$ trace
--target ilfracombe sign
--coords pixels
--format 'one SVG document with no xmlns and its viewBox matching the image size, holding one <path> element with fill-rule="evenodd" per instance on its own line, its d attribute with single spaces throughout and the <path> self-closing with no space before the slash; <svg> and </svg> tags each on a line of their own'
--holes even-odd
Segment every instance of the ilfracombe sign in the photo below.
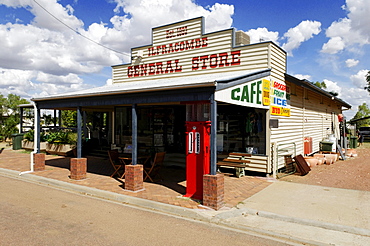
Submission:
<svg viewBox="0 0 370 246">
<path fill-rule="evenodd" d="M 227 52 L 223 52 L 216 54 L 196 56 L 191 59 L 192 71 L 203 69 L 222 67 L 233 66 L 242 64 L 239 58 L 241 54 L 240 49 L 235 51 Z M 145 63 L 128 67 L 127 71 L 127 75 L 129 78 L 134 77 L 149 76 L 153 75 L 175 73 L 183 71 L 180 63 L 180 59 L 174 59 L 176 60 L 159 61 L 157 62 Z M 147 49 L 148 53 L 148 57 L 173 53 L 182 51 L 186 51 L 196 49 L 208 47 L 208 38 L 206 37 L 194 39 L 150 47 Z M 187 26 L 185 26 L 185 27 L 187 31 Z M 166 33 L 168 33 L 167 29 Z"/>
</svg>

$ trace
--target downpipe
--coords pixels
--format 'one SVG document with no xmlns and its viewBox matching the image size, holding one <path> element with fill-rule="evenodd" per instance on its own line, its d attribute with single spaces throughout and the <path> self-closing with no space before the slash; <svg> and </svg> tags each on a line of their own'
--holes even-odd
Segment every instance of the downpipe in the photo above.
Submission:
<svg viewBox="0 0 370 246">
<path fill-rule="evenodd" d="M 35 141 L 37 138 L 37 134 L 39 126 L 38 125 L 36 122 L 37 121 L 38 113 L 36 106 L 37 105 L 33 102 L 32 102 L 34 109 L 34 149 L 30 154 L 30 170 L 28 171 L 24 171 L 19 173 L 19 176 L 24 175 L 22 174 L 33 173 L 34 171 L 34 154 L 37 153 L 37 143 L 36 145 Z"/>
</svg>

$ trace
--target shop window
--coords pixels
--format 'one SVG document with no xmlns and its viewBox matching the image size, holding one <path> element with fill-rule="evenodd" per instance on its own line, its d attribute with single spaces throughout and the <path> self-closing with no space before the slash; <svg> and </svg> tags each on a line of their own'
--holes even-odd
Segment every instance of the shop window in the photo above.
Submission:
<svg viewBox="0 0 370 246">
<path fill-rule="evenodd" d="M 233 105 L 220 105 L 218 108 L 217 142 L 217 148 L 219 153 L 242 152 L 247 152 L 255 154 L 265 154 L 266 152 L 266 110 L 244 107 Z"/>
<path fill-rule="evenodd" d="M 159 152 L 163 151 L 170 152 L 184 152 L 185 132 L 185 106 L 167 106 L 165 107 L 138 107 L 137 110 L 138 121 L 137 130 L 138 145 L 139 151 L 150 152 Z M 116 109 L 115 136 L 116 144 L 123 146 L 132 142 L 131 115 L 131 107 L 118 107 Z"/>
</svg>

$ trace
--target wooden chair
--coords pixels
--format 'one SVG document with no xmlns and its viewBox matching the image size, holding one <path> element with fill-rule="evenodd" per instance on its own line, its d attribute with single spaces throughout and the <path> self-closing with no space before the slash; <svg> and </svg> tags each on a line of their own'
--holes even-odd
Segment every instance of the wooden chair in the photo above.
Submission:
<svg viewBox="0 0 370 246">
<path fill-rule="evenodd" d="M 160 176 L 159 173 L 160 168 L 163 166 L 164 159 L 166 152 L 158 152 L 160 153 L 156 153 L 153 161 L 149 167 L 145 167 L 145 164 L 144 167 L 144 172 L 145 176 L 144 181 L 148 178 L 149 178 L 151 182 L 155 182 L 153 180 L 154 177 L 159 176 Z"/>
<path fill-rule="evenodd" d="M 119 159 L 119 155 L 118 150 L 108 150 L 108 154 L 110 162 L 115 170 L 111 176 L 112 177 L 116 174 L 120 175 L 120 178 L 123 178 L 125 175 L 125 164 Z M 120 170 L 122 170 L 122 174 L 119 173 Z"/>
</svg>

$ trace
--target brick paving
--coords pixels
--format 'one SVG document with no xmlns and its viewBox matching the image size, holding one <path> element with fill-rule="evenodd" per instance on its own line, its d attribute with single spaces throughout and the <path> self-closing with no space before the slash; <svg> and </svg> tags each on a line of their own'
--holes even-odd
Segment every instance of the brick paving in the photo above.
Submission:
<svg viewBox="0 0 370 246">
<path fill-rule="evenodd" d="M 203 209 L 202 202 L 182 197 L 186 192 L 186 179 L 185 168 L 174 166 L 166 166 L 161 169 L 160 175 L 164 180 L 154 180 L 154 183 L 148 182 L 144 182 L 144 190 L 136 192 L 131 192 L 124 189 L 125 179 L 111 178 L 110 176 L 114 171 L 107 159 L 95 157 L 87 157 L 87 172 L 86 179 L 80 180 L 74 180 L 70 179 L 70 158 L 52 155 L 46 155 L 45 162 L 46 166 L 44 171 L 35 172 L 32 174 L 52 179 L 99 189 L 155 201 L 178 206 L 195 209 Z M 224 178 L 225 192 L 224 196 L 225 202 L 225 207 L 233 207 L 244 200 L 268 186 L 272 181 L 261 176 L 248 176 L 237 179 L 232 173 L 225 173 Z M 26 171 L 30 170 L 30 153 L 23 150 L 19 150 L 5 149 L 0 155 L 0 168 L 8 169 L 18 171 Z"/>
</svg>

